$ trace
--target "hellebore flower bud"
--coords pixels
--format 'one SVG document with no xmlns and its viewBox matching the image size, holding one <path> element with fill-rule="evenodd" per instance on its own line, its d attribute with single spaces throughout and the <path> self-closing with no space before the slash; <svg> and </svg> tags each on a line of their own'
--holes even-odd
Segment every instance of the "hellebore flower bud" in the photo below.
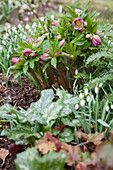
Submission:
<svg viewBox="0 0 113 170">
<path fill-rule="evenodd" d="M 35 57 L 36 55 L 36 53 L 34 51 L 32 54 L 31 52 L 31 57 Z"/>
<path fill-rule="evenodd" d="M 94 35 L 92 39 L 92 42 L 94 46 L 100 45 L 101 44 L 101 40 L 99 36 L 98 35 Z"/>
<path fill-rule="evenodd" d="M 15 57 L 11 59 L 11 61 L 14 65 L 15 64 L 19 62 L 19 58 L 17 57 Z"/>
<path fill-rule="evenodd" d="M 42 53 L 44 54 L 40 55 L 40 57 L 39 57 L 41 61 L 46 61 L 48 56 L 50 56 L 46 53 Z"/>
<path fill-rule="evenodd" d="M 32 42 L 30 41 L 33 40 L 32 36 L 31 38 L 30 36 L 28 39 L 28 42 Z"/>
<path fill-rule="evenodd" d="M 38 43 L 42 38 L 43 37 L 38 37 L 38 39 L 34 42 Z"/>
<path fill-rule="evenodd" d="M 89 34 L 88 33 L 85 37 L 88 39 L 89 39 L 91 35 Z"/>
<path fill-rule="evenodd" d="M 51 28 L 53 26 L 57 27 L 57 23 L 53 21 L 51 24 Z"/>
<path fill-rule="evenodd" d="M 57 52 L 54 54 L 59 55 L 59 53 Z"/>
<path fill-rule="evenodd" d="M 62 40 L 61 42 L 60 40 L 60 48 L 64 45 L 65 41 L 66 40 Z"/>
<path fill-rule="evenodd" d="M 82 18 L 78 17 L 76 18 L 75 18 L 72 24 L 74 29 L 77 30 L 82 30 L 84 26 L 84 22 Z"/>
<path fill-rule="evenodd" d="M 25 49 L 23 52 L 24 57 L 25 56 L 27 56 L 31 53 L 31 49 Z"/>
<path fill-rule="evenodd" d="M 59 35 L 55 37 L 58 39 L 61 39 L 61 35 Z"/>
</svg>

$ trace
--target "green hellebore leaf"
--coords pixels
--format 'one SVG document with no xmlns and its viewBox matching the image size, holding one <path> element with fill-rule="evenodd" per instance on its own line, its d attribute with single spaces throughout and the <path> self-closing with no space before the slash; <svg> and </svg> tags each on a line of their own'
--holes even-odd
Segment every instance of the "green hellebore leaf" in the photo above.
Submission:
<svg viewBox="0 0 113 170">
<path fill-rule="evenodd" d="M 57 64 L 57 59 L 55 57 L 51 59 L 51 65 L 56 68 Z"/>
<path fill-rule="evenodd" d="M 63 170 L 64 168 L 66 156 L 65 153 L 59 153 L 53 152 L 53 151 L 47 154 L 42 157 L 39 155 L 38 151 L 34 148 L 28 148 L 27 150 L 17 155 L 17 157 L 15 161 L 16 169 L 19 170 L 23 170 L 21 169 L 28 170 Z"/>
</svg>

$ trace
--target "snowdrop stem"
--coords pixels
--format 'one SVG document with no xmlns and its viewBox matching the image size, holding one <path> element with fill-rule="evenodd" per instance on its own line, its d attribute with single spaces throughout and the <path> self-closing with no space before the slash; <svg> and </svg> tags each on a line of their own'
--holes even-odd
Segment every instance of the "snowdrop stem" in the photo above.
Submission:
<svg viewBox="0 0 113 170">
<path fill-rule="evenodd" d="M 98 122 L 97 121 L 99 113 L 99 107 L 98 96 L 98 92 L 96 95 L 96 109 L 95 118 L 96 128 L 95 126 L 95 131 L 98 131 Z"/>
</svg>

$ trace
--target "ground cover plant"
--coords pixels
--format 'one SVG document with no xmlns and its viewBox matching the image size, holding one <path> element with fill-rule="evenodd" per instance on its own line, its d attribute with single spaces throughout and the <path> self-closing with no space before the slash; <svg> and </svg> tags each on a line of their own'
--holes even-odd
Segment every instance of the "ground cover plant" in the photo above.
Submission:
<svg viewBox="0 0 113 170">
<path fill-rule="evenodd" d="M 96 19 L 99 13 L 93 12 L 88 12 L 89 2 L 82 10 L 73 8 L 66 4 L 64 13 L 61 13 L 58 18 L 53 16 L 50 18 L 47 16 L 43 18 L 39 18 L 37 22 L 34 22 L 31 26 L 27 24 L 24 29 L 20 24 L 18 28 L 12 27 L 10 31 L 14 31 L 9 35 L 7 31 L 4 35 L 9 37 L 8 41 L 14 40 L 14 45 L 5 41 L 3 37 L 4 46 L 1 42 L 2 54 L 5 49 L 7 54 L 12 53 L 8 59 L 8 67 L 11 63 L 11 66 L 4 71 L 8 76 L 13 75 L 15 80 L 18 76 L 24 75 L 36 85 L 37 85 L 40 96 L 39 100 L 32 103 L 28 109 L 18 108 L 9 104 L 3 104 L 0 108 L 1 136 L 7 136 L 11 143 L 9 146 L 9 152 L 0 158 L 4 160 L 8 153 L 12 156 L 19 151 L 22 153 L 17 154 L 15 161 L 16 170 L 25 169 L 41 169 L 45 170 L 54 169 L 58 170 L 69 169 L 113 169 L 112 161 L 113 139 L 113 90 L 112 83 L 113 79 L 112 70 L 112 58 L 113 54 L 112 45 L 113 47 L 112 38 L 112 25 L 99 25 Z M 0 68 L 5 69 L 2 63 Z M 8 51 L 11 47 L 12 52 Z M 20 36 L 20 34 L 24 35 L 26 36 Z M 6 64 L 4 60 L 4 65 Z"/>
</svg>

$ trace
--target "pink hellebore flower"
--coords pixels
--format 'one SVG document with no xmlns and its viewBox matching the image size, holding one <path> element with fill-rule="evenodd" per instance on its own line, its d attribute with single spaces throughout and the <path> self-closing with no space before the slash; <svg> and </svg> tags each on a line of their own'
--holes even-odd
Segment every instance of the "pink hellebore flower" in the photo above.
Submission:
<svg viewBox="0 0 113 170">
<path fill-rule="evenodd" d="M 57 23 L 53 21 L 51 24 L 51 26 L 53 26 L 57 27 Z"/>
<path fill-rule="evenodd" d="M 76 17 L 78 18 L 75 18 L 72 24 L 74 29 L 77 30 L 82 30 L 84 26 L 84 22 L 82 18 L 80 17 Z"/>
<path fill-rule="evenodd" d="M 31 37 L 29 37 L 28 40 L 28 42 L 31 42 L 31 40 L 35 40 Z"/>
<path fill-rule="evenodd" d="M 15 64 L 19 62 L 19 58 L 17 57 L 13 57 L 11 60 L 12 63 Z"/>
<path fill-rule="evenodd" d="M 59 55 L 59 53 L 57 52 L 54 54 Z"/>
<path fill-rule="evenodd" d="M 101 44 L 101 40 L 99 36 L 98 35 L 94 35 L 92 39 L 92 42 L 94 46 L 97 46 Z"/>
<path fill-rule="evenodd" d="M 34 42 L 38 43 L 42 38 L 43 37 L 38 37 L 38 39 Z"/>
<path fill-rule="evenodd" d="M 61 35 L 59 35 L 55 37 L 58 39 L 61 39 Z"/>
<path fill-rule="evenodd" d="M 23 52 L 24 57 L 25 56 L 27 56 L 31 53 L 31 49 L 25 49 Z"/>
<path fill-rule="evenodd" d="M 46 61 L 48 56 L 50 56 L 46 53 L 42 53 L 44 54 L 40 55 L 40 60 L 42 61 Z"/>
<path fill-rule="evenodd" d="M 61 42 L 60 40 L 60 48 L 64 45 L 65 41 L 64 38 Z"/>
<path fill-rule="evenodd" d="M 90 38 L 90 34 L 88 34 L 85 36 L 88 40 Z"/>
<path fill-rule="evenodd" d="M 32 54 L 31 52 L 31 57 L 35 57 L 36 55 L 36 53 L 34 51 Z"/>
</svg>

